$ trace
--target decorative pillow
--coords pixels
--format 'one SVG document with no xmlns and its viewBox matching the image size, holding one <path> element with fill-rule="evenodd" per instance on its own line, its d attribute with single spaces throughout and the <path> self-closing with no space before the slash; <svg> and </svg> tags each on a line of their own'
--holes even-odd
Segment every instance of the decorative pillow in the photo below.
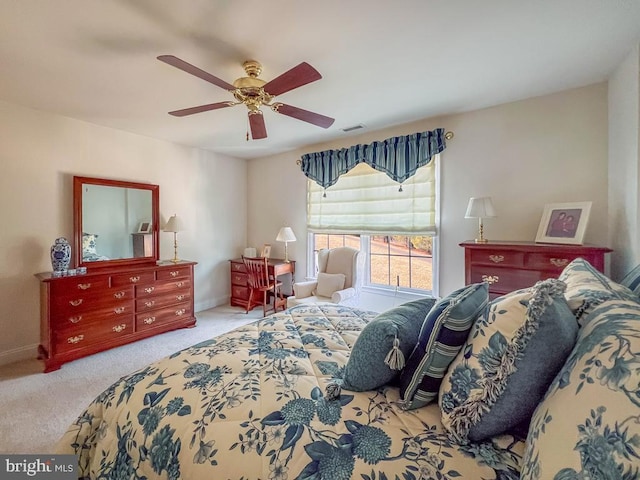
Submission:
<svg viewBox="0 0 640 480">
<path fill-rule="evenodd" d="M 341 274 L 335 274 L 319 273 L 317 279 L 316 295 L 326 297 L 331 297 L 334 292 L 344 289 L 345 279 L 345 275 L 340 273 Z"/>
<path fill-rule="evenodd" d="M 533 415 L 527 439 L 520 478 L 524 480 L 568 479 L 625 479 L 640 478 L 640 423 L 637 418 L 640 413 L 640 305 L 635 301 L 608 300 L 595 307 L 584 327 L 580 329 L 575 347 Z"/>
<path fill-rule="evenodd" d="M 475 442 L 500 434 L 530 419 L 533 412 L 574 346 L 578 325 L 564 297 L 565 284 L 555 278 L 536 283 L 532 288 L 516 291 L 494 300 L 476 322 L 465 345 L 449 368 L 441 384 L 439 402 L 442 413 L 443 425 L 452 439 L 460 443 Z"/>
<path fill-rule="evenodd" d="M 416 345 L 421 328 L 427 314 L 437 300 L 433 298 L 426 298 L 406 303 L 382 313 L 363 328 L 353 347 L 342 378 L 342 387 L 347 390 L 358 391 L 373 390 L 388 383 L 398 375 L 403 363 L 402 359 L 410 354 Z"/>
<path fill-rule="evenodd" d="M 638 265 L 627 274 L 620 282 L 621 285 L 626 287 L 630 289 L 636 296 L 640 295 L 640 265 Z"/>
<path fill-rule="evenodd" d="M 579 257 L 565 267 L 559 278 L 567 284 L 565 295 L 580 325 L 584 325 L 583 319 L 598 305 L 604 301 L 613 299 L 637 301 L 637 296 L 628 288 L 613 281 L 597 270 L 589 262 Z"/>
<path fill-rule="evenodd" d="M 95 234 L 83 233 L 82 242 L 82 248 L 83 254 L 97 254 L 96 247 L 96 241 L 99 235 Z"/>
<path fill-rule="evenodd" d="M 449 365 L 454 359 L 466 341 L 470 330 L 478 316 L 485 310 L 489 300 L 487 282 L 462 287 L 439 301 L 428 314 L 421 329 L 418 342 L 400 376 L 400 395 L 405 409 L 414 409 L 428 404 L 437 396 L 442 379 Z"/>
</svg>

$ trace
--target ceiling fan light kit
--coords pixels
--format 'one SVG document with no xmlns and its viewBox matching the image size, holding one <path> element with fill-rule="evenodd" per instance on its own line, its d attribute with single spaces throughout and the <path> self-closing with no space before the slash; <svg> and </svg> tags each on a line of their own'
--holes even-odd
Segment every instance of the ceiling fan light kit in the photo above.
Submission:
<svg viewBox="0 0 640 480">
<path fill-rule="evenodd" d="M 156 58 L 161 61 L 211 83 L 232 93 L 236 101 L 230 101 L 213 103 L 169 112 L 171 115 L 179 117 L 243 104 L 247 107 L 251 136 L 255 140 L 267 137 L 266 127 L 261 106 L 268 106 L 275 112 L 324 128 L 328 128 L 334 123 L 334 119 L 320 114 L 278 102 L 273 102 L 275 97 L 294 89 L 321 79 L 320 73 L 307 63 L 303 62 L 270 81 L 266 82 L 258 77 L 262 71 L 262 65 L 254 60 L 244 61 L 243 66 L 247 76 L 238 78 L 230 84 L 172 55 L 162 55 Z"/>
</svg>

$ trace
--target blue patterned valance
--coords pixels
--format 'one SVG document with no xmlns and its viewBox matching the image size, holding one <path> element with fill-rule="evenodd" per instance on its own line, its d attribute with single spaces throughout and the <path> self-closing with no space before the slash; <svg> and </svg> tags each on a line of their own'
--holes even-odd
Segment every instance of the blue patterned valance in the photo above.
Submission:
<svg viewBox="0 0 640 480">
<path fill-rule="evenodd" d="M 346 173 L 360 163 L 365 163 L 377 170 L 385 173 L 394 180 L 401 183 L 414 174 L 418 168 L 429 163 L 433 156 L 445 150 L 445 129 L 437 129 L 432 131 L 428 131 L 374 142 L 370 144 L 361 144 L 337 150 L 329 150 L 306 154 L 301 157 L 301 169 L 306 176 L 325 188 L 335 184 L 341 174 Z"/>
</svg>

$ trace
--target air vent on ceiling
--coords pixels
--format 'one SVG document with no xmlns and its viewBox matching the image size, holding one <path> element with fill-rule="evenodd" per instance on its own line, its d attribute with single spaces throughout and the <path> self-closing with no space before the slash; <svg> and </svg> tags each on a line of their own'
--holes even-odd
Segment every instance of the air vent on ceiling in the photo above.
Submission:
<svg viewBox="0 0 640 480">
<path fill-rule="evenodd" d="M 364 128 L 366 127 L 362 124 L 358 124 L 350 127 L 342 128 L 343 132 L 349 132 L 360 129 Z"/>
</svg>

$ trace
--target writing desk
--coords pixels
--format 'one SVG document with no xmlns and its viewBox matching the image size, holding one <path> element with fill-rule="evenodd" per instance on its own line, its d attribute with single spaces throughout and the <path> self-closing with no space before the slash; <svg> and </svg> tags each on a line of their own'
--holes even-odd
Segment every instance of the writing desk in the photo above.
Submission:
<svg viewBox="0 0 640 480">
<path fill-rule="evenodd" d="M 249 301 L 249 291 L 248 278 L 242 258 L 239 258 L 230 260 L 230 276 L 231 290 L 230 305 L 242 307 L 246 309 Z M 270 276 L 278 277 L 287 274 L 291 274 L 292 284 L 295 274 L 295 261 L 285 262 L 284 259 L 268 259 L 268 269 Z M 257 305 L 262 305 L 262 298 L 260 301 Z"/>
</svg>

